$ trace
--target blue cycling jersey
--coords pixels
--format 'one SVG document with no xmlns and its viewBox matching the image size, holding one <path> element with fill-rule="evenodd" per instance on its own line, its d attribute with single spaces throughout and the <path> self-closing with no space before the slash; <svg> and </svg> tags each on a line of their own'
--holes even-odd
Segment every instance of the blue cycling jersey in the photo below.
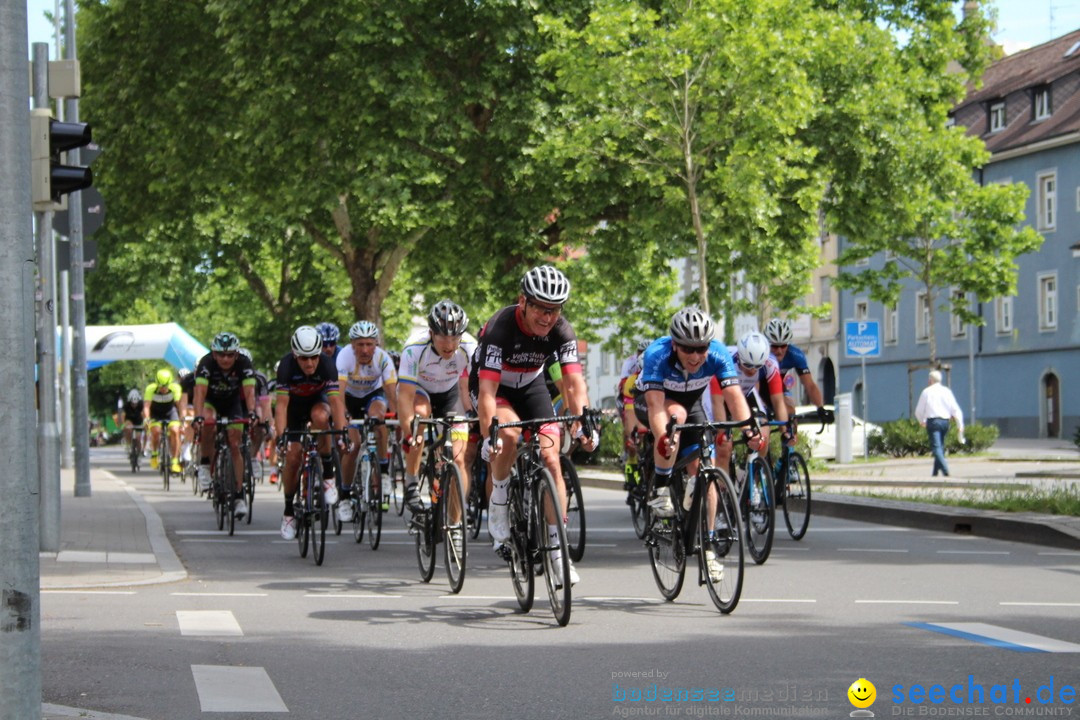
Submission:
<svg viewBox="0 0 1080 720">
<path fill-rule="evenodd" d="M 653 342 L 645 351 L 642 357 L 642 368 L 637 381 L 637 389 L 641 391 L 652 390 L 663 390 L 667 396 L 698 396 L 708 387 L 711 379 L 716 376 L 721 388 L 739 384 L 737 372 L 730 353 L 724 345 L 715 339 L 710 342 L 704 364 L 695 373 L 689 373 L 680 365 L 670 336 L 664 336 Z"/>
<path fill-rule="evenodd" d="M 811 373 L 805 355 L 801 349 L 793 345 L 788 345 L 787 351 L 782 361 L 779 362 L 779 366 L 782 373 L 794 368 L 799 376 Z"/>
</svg>

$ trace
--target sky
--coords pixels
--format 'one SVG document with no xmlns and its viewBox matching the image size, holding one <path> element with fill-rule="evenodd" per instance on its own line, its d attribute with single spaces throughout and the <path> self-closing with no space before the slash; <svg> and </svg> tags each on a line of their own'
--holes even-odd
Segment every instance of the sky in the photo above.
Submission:
<svg viewBox="0 0 1080 720">
<path fill-rule="evenodd" d="M 1080 0 L 994 0 L 998 13 L 998 30 L 993 39 L 1009 54 L 1043 43 L 1053 38 L 1080 28 Z M 44 11 L 55 12 L 56 0 L 27 0 L 28 16 L 29 42 L 52 42 L 53 28 L 44 17 Z M 55 57 L 55 51 L 50 49 L 50 57 Z"/>
</svg>

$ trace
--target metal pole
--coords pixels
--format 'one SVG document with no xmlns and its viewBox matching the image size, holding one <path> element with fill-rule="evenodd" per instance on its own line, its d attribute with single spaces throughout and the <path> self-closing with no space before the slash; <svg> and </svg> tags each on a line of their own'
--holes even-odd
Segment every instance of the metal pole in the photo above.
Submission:
<svg viewBox="0 0 1080 720">
<path fill-rule="evenodd" d="M 861 411 L 862 417 L 863 440 L 864 452 L 864 460 L 868 459 L 867 430 L 867 425 L 868 387 L 866 377 L 866 355 L 861 356 L 862 376 L 862 407 Z"/>
<path fill-rule="evenodd" d="M 56 374 L 56 324 L 55 315 L 56 295 L 51 211 L 34 213 L 36 228 L 37 252 L 36 323 L 38 387 L 38 415 L 39 509 L 41 521 L 40 550 L 48 552 L 58 552 L 60 548 L 60 487 L 59 442 L 56 420 L 57 397 Z M 48 71 L 49 51 L 47 43 L 34 43 L 32 47 L 33 61 L 33 108 L 45 108 L 49 107 L 48 86 Z"/>
<path fill-rule="evenodd" d="M 75 483 L 74 496 L 88 498 L 91 494 L 89 467 L 89 424 L 85 332 L 85 289 L 83 259 L 82 197 L 80 191 L 68 195 L 69 240 L 70 244 L 70 272 L 73 333 L 72 375 L 73 381 L 73 435 L 75 467 Z M 76 60 L 74 0 L 65 0 L 65 58 L 71 60 Z M 65 121 L 75 123 L 79 122 L 78 98 L 66 98 L 65 103 Z M 69 164 L 78 165 L 81 152 L 77 149 L 68 155 Z"/>
<path fill-rule="evenodd" d="M 0 159 L 0 284 L 0 372 L 6 395 L 0 407 L 0 609 L 0 720 L 41 717 L 40 582 L 38 552 L 38 481 L 36 453 L 26 450 L 35 446 L 34 370 L 34 255 L 31 219 L 28 33 L 26 0 L 0 0 Z"/>
<path fill-rule="evenodd" d="M 73 465 L 72 436 L 72 399 L 71 394 L 72 338 L 70 322 L 70 290 L 69 273 L 67 268 L 61 268 L 59 274 L 60 317 L 62 337 L 62 361 L 60 365 L 61 393 L 61 412 L 60 419 L 61 441 L 61 469 L 71 469 Z"/>
</svg>

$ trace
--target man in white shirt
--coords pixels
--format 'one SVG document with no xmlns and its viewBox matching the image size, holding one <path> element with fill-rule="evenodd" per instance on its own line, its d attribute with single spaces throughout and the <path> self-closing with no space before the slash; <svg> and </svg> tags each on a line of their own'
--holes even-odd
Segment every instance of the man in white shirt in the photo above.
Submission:
<svg viewBox="0 0 1080 720">
<path fill-rule="evenodd" d="M 941 384 L 942 376 L 939 370 L 932 370 L 929 374 L 929 384 L 921 394 L 914 414 L 921 425 L 927 429 L 932 453 L 934 457 L 933 476 L 938 476 L 939 468 L 945 477 L 949 475 L 944 455 L 945 437 L 948 431 L 951 418 L 955 418 L 958 426 L 959 442 L 965 444 L 963 413 L 950 389 Z"/>
</svg>

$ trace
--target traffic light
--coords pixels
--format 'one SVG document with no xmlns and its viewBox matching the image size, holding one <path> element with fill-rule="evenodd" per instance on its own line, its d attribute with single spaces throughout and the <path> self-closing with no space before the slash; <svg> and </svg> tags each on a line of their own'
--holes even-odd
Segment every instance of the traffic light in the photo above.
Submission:
<svg viewBox="0 0 1080 720">
<path fill-rule="evenodd" d="M 66 208 L 66 194 L 92 186 L 92 171 L 87 167 L 73 166 L 61 164 L 60 153 L 87 145 L 91 142 L 91 129 L 88 124 L 60 122 L 53 119 L 48 109 L 39 108 L 31 111 L 32 153 L 32 190 L 33 210 L 38 211 L 61 210 Z"/>
</svg>

